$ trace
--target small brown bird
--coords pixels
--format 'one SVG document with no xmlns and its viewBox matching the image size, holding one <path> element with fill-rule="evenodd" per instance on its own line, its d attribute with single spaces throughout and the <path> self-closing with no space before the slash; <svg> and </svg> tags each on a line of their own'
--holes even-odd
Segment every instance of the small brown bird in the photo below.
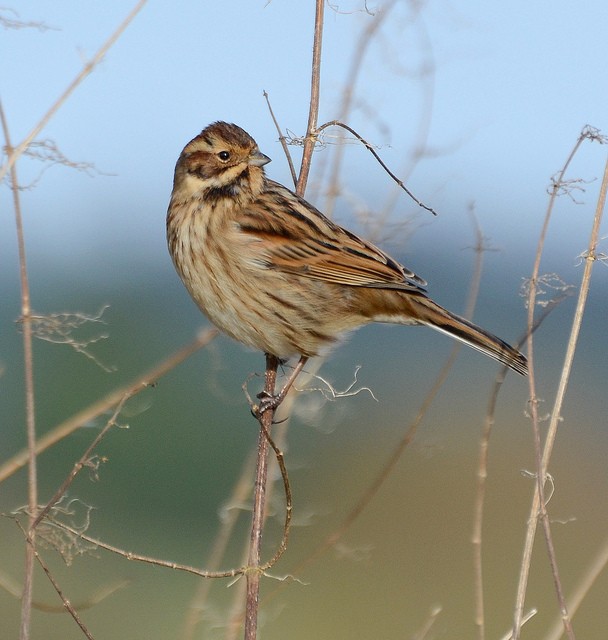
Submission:
<svg viewBox="0 0 608 640">
<path fill-rule="evenodd" d="M 331 221 L 312 205 L 282 185 L 267 178 L 263 168 L 270 160 L 247 132 L 233 124 L 218 122 L 211 124 L 185 146 L 176 164 L 173 189 L 167 216 L 168 245 L 176 269 L 195 302 L 218 328 L 242 343 L 279 357 L 301 355 L 301 363 L 337 341 L 343 333 L 374 321 L 407 325 L 425 325 L 451 336 L 497 360 L 523 375 L 528 374 L 526 357 L 499 338 L 444 309 L 427 297 L 423 280 L 375 246 Z"/>
</svg>

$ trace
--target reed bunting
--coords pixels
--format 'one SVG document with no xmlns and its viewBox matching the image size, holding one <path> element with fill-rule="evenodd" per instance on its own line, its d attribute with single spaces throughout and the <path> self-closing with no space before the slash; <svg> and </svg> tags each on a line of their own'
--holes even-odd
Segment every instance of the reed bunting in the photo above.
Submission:
<svg viewBox="0 0 608 640">
<path fill-rule="evenodd" d="M 167 218 L 168 245 L 175 267 L 194 301 L 216 326 L 238 341 L 278 357 L 301 356 L 301 364 L 337 341 L 344 333 L 371 322 L 429 326 L 456 339 L 501 362 L 520 374 L 527 374 L 527 358 L 499 338 L 441 307 L 426 295 L 424 280 L 369 242 L 329 220 L 320 211 L 286 187 L 267 178 L 263 168 L 271 159 L 260 152 L 254 139 L 239 126 L 223 122 L 212 123 L 185 146 L 177 162 Z"/>
</svg>

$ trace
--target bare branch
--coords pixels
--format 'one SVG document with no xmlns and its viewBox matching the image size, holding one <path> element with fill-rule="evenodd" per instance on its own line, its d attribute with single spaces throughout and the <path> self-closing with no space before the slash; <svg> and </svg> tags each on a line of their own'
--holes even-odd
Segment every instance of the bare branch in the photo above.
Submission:
<svg viewBox="0 0 608 640">
<path fill-rule="evenodd" d="M 411 191 L 406 186 L 388 167 L 383 161 L 372 145 L 353 129 L 349 126 L 339 121 L 335 120 L 321 125 L 317 130 L 317 135 L 327 128 L 333 126 L 339 126 L 346 130 L 356 137 L 370 152 L 386 172 L 400 188 L 404 190 L 408 195 L 417 205 L 435 215 L 437 215 L 436 211 L 415 197 Z"/>
<path fill-rule="evenodd" d="M 287 139 L 283 134 L 280 126 L 276 118 L 269 99 L 268 93 L 264 90 L 263 95 L 266 101 L 272 120 L 279 135 L 279 139 L 287 160 L 294 185 L 294 187 L 297 187 L 297 177 L 294 164 L 289 151 Z"/>
</svg>

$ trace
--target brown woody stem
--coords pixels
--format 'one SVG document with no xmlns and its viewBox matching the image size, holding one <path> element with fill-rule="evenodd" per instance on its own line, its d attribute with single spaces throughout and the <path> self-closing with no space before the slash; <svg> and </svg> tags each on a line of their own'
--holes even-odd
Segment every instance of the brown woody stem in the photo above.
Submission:
<svg viewBox="0 0 608 640">
<path fill-rule="evenodd" d="M 248 567 L 246 574 L 247 586 L 246 612 L 245 623 L 245 640 L 252 640 L 256 639 L 259 596 L 259 590 L 261 571 L 261 545 L 264 520 L 266 489 L 268 470 L 268 456 L 270 447 L 266 433 L 270 434 L 275 411 L 275 407 L 271 406 L 260 414 L 259 419 L 261 426 L 258 439 L 258 453 L 254 491 L 252 523 L 251 528 Z M 266 353 L 266 375 L 264 392 L 269 396 L 274 395 L 279 359 L 275 356 Z"/>
</svg>

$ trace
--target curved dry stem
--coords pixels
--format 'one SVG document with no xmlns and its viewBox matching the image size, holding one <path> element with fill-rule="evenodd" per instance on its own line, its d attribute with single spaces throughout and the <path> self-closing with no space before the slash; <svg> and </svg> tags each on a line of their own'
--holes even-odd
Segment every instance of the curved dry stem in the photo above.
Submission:
<svg viewBox="0 0 608 640">
<path fill-rule="evenodd" d="M 249 568 L 243 567 L 221 571 L 210 571 L 172 561 L 165 560 L 125 550 L 93 537 L 65 523 L 54 520 L 48 519 L 45 521 L 50 525 L 65 531 L 97 548 L 101 549 L 122 557 L 128 560 L 189 573 L 200 577 L 209 578 L 225 578 L 236 577 L 245 574 Z"/>
<path fill-rule="evenodd" d="M 333 120 L 322 125 L 317 129 L 317 136 L 325 129 L 332 126 L 338 126 L 348 131 L 353 135 L 367 148 L 384 170 L 399 187 L 406 192 L 409 197 L 420 207 L 428 211 L 434 215 L 437 215 L 436 211 L 431 207 L 425 204 L 417 198 L 395 174 L 390 170 L 370 143 L 366 140 L 357 132 L 352 128 L 344 123 L 337 120 Z"/>
</svg>

